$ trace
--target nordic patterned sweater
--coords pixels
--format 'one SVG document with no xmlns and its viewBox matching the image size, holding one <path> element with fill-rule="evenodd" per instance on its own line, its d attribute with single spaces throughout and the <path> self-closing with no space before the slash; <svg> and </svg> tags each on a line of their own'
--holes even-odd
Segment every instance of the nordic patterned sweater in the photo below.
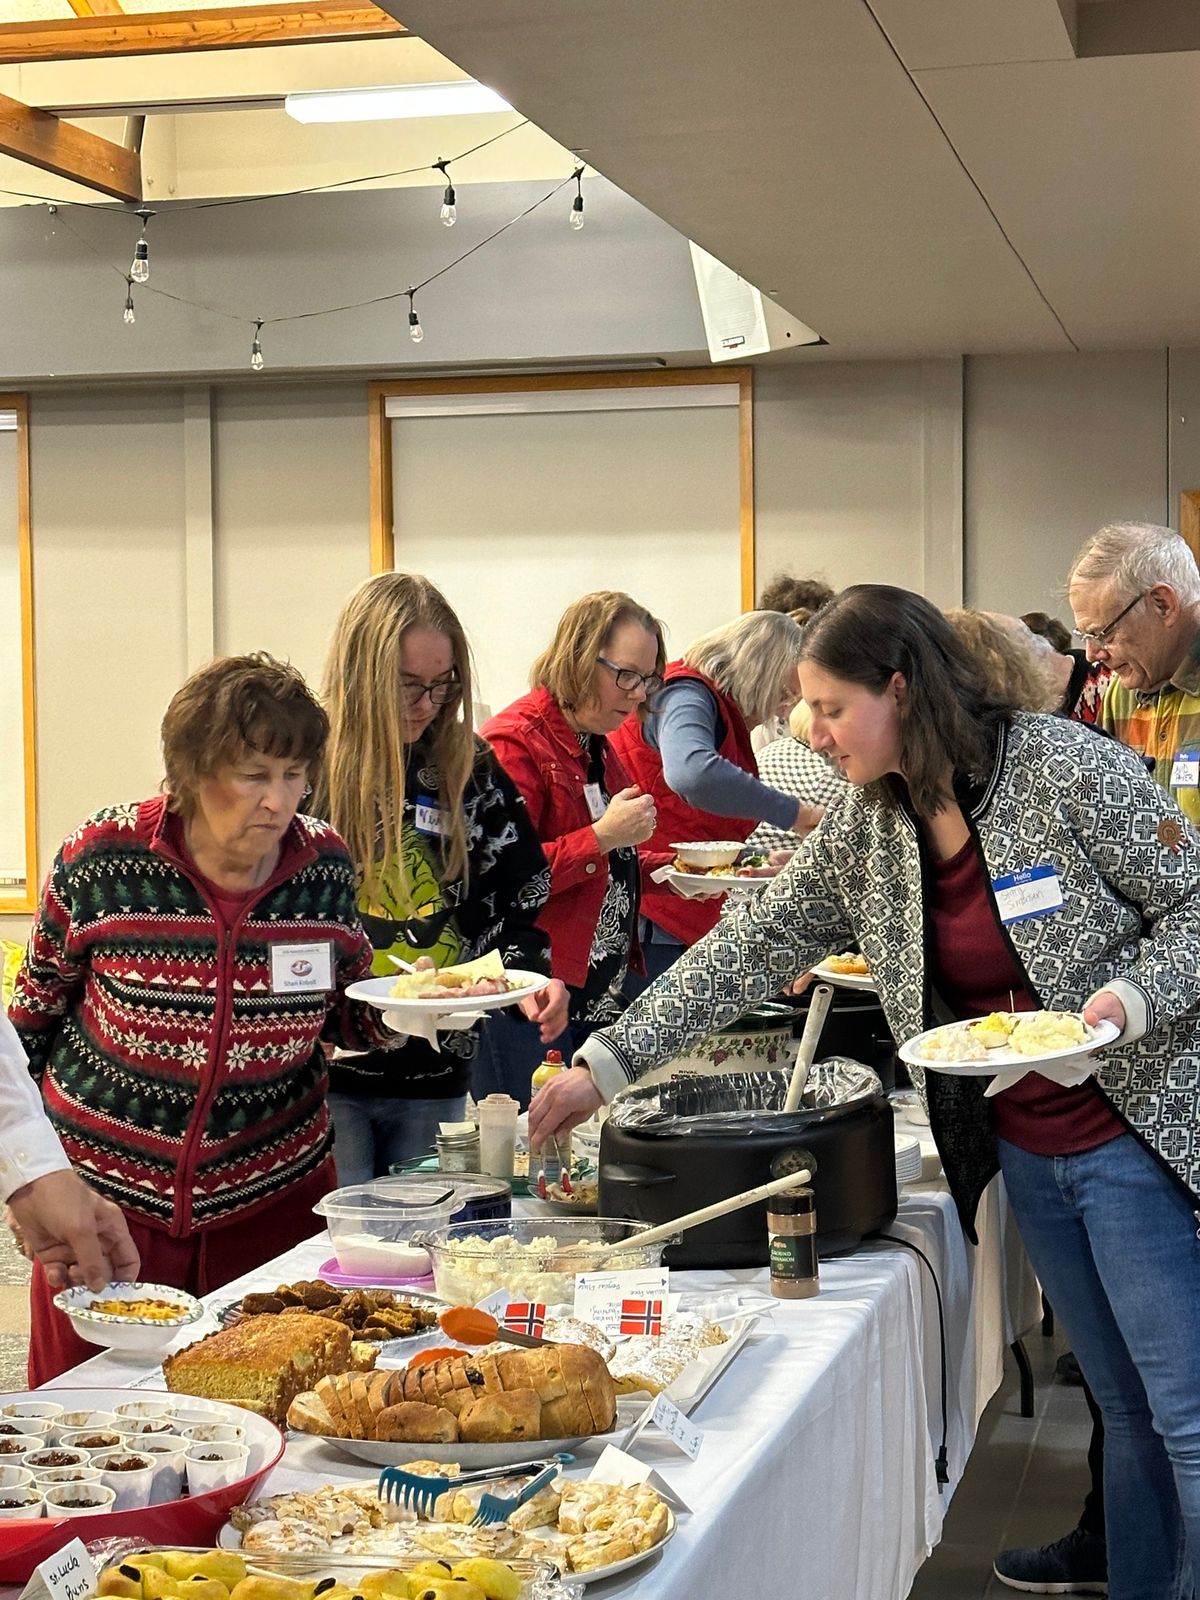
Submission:
<svg viewBox="0 0 1200 1600">
<path fill-rule="evenodd" d="M 1095 1059 L 1095 1081 L 1108 1104 L 1200 1206 L 1200 1182 L 1200 836 L 1145 770 L 1137 754 L 1085 727 L 1054 717 L 1018 713 L 1000 735 L 991 776 L 961 804 L 988 880 L 1046 864 L 1055 868 L 1064 901 L 1061 910 L 1001 928 L 1031 992 L 1042 1007 L 1075 1011 L 1100 987 L 1113 988 L 1126 1008 L 1127 1030 Z M 695 1040 L 740 1016 L 828 954 L 856 942 L 869 963 L 891 1031 L 898 1044 L 948 1017 L 937 1002 L 925 906 L 926 850 L 912 816 L 873 787 L 847 789 L 778 877 L 729 912 L 611 1027 L 593 1035 L 578 1051 L 606 1099 L 649 1069 L 685 1052 Z M 999 1163 L 982 1079 L 924 1073 L 932 1128 L 965 1227 L 971 1236 L 977 1199 Z"/>
<path fill-rule="evenodd" d="M 318 1167 L 332 1149 L 323 1038 L 355 1049 L 375 1046 L 390 1037 L 370 1010 L 344 999 L 344 986 L 370 974 L 371 953 L 355 908 L 354 874 L 344 844 L 327 823 L 297 815 L 284 837 L 277 869 L 258 891 L 247 897 L 229 938 L 216 917 L 204 881 L 176 844 L 178 824 L 158 798 L 95 813 L 63 842 L 46 884 L 9 1013 L 42 1088 L 47 1111 L 72 1162 L 102 1194 L 176 1237 L 254 1209 Z M 336 992 L 272 993 L 272 946 L 331 941 Z"/>
</svg>

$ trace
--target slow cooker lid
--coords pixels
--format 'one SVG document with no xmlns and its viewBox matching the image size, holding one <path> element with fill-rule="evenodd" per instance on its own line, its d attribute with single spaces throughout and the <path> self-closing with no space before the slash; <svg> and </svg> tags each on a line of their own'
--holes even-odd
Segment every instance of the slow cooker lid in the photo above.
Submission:
<svg viewBox="0 0 1200 1600">
<path fill-rule="evenodd" d="M 682 1074 L 652 1086 L 625 1090 L 613 1102 L 608 1119 L 611 1126 L 634 1129 L 643 1136 L 662 1137 L 682 1135 L 737 1136 L 760 1133 L 776 1136 L 855 1112 L 882 1094 L 882 1082 L 873 1070 L 846 1057 L 833 1057 L 812 1067 L 799 1111 L 786 1113 L 782 1110 L 791 1076 L 790 1070 L 770 1070 L 741 1073 Z"/>
</svg>

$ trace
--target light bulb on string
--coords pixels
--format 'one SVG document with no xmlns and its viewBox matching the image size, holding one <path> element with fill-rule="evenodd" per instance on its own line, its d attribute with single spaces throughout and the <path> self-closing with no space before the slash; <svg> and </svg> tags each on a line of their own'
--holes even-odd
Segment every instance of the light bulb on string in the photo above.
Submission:
<svg viewBox="0 0 1200 1600">
<path fill-rule="evenodd" d="M 250 362 L 252 370 L 257 372 L 264 370 L 264 359 L 261 342 L 261 330 L 264 322 L 260 319 L 255 321 L 255 329 L 252 342 Z"/>
<path fill-rule="evenodd" d="M 133 281 L 132 277 L 127 277 L 127 293 L 124 305 L 123 316 L 123 321 L 126 326 L 134 325 L 136 319 L 132 291 Z"/>
<path fill-rule="evenodd" d="M 415 290 L 407 291 L 409 302 L 408 322 L 410 338 L 414 344 L 422 342 L 424 336 L 424 332 L 417 314 L 414 303 Z"/>
<path fill-rule="evenodd" d="M 148 223 L 155 213 L 149 207 L 141 206 L 136 213 L 142 223 L 141 232 L 136 244 L 129 275 L 132 281 L 142 284 L 147 282 L 150 274 L 148 242 L 145 235 Z"/>
<path fill-rule="evenodd" d="M 577 232 L 585 226 L 584 205 L 581 180 L 585 167 L 581 165 L 576 167 L 572 176 L 576 184 L 577 190 L 569 216 L 569 223 L 571 228 Z"/>
<path fill-rule="evenodd" d="M 446 158 L 441 158 L 433 164 L 433 170 L 438 170 L 447 181 L 440 211 L 440 221 L 447 227 L 453 226 L 457 220 L 456 195 L 453 185 L 449 180 L 448 167 L 449 163 Z"/>
</svg>

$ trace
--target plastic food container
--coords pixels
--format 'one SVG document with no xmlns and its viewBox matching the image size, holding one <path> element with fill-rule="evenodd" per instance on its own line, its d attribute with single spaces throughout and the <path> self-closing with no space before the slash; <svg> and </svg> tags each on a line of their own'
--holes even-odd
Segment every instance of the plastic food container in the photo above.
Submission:
<svg viewBox="0 0 1200 1600">
<path fill-rule="evenodd" d="M 386 1279 L 421 1278 L 429 1273 L 430 1255 L 412 1236 L 447 1227 L 460 1199 L 454 1178 L 432 1175 L 386 1178 L 336 1190 L 314 1205 L 314 1213 L 324 1217 L 339 1269 L 345 1274 Z"/>
<path fill-rule="evenodd" d="M 474 1304 L 500 1288 L 506 1290 L 512 1299 L 535 1301 L 550 1305 L 572 1302 L 576 1273 L 601 1269 L 618 1270 L 660 1265 L 670 1240 L 638 1248 L 637 1235 L 648 1230 L 649 1224 L 608 1217 L 564 1218 L 548 1216 L 502 1223 L 474 1222 L 447 1227 L 428 1240 L 437 1295 L 460 1304 Z M 628 1241 L 628 1247 L 604 1261 L 596 1257 L 597 1246 Z"/>
</svg>

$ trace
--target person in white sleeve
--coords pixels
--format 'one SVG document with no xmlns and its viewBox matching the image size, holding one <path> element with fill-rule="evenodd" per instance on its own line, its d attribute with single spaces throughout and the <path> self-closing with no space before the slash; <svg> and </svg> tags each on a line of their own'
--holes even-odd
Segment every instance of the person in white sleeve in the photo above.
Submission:
<svg viewBox="0 0 1200 1600">
<path fill-rule="evenodd" d="M 117 1205 L 95 1193 L 72 1171 L 59 1140 L 44 1111 L 19 1040 L 5 1013 L 0 1009 L 0 1202 L 6 1202 L 26 1247 L 40 1262 L 55 1289 L 81 1282 L 98 1291 L 111 1281 L 137 1278 L 140 1262 L 123 1215 Z"/>
</svg>

